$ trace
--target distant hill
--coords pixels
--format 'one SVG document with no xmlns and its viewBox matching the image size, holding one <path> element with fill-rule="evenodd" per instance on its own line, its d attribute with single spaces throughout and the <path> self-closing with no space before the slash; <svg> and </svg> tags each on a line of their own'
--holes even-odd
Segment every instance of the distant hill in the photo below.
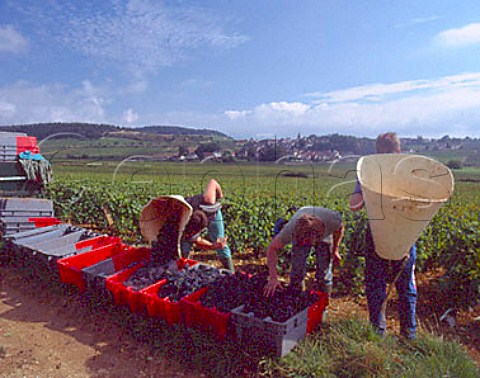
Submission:
<svg viewBox="0 0 480 378">
<path fill-rule="evenodd" d="M 121 127 L 110 125 L 82 123 L 40 123 L 36 124 L 30 124 L 10 126 L 1 126 L 0 131 L 18 132 L 22 132 L 26 133 L 30 136 L 34 136 L 38 139 L 44 139 L 55 134 L 64 133 L 71 133 L 80 135 L 85 138 L 93 140 L 101 137 L 110 132 L 120 131 Z"/>
<path fill-rule="evenodd" d="M 41 145 L 41 152 L 47 157 L 54 155 L 57 160 L 61 158 L 67 159 L 78 159 L 97 158 L 117 160 L 130 156 L 137 155 L 151 156 L 155 158 L 164 159 L 179 156 L 180 152 L 184 154 L 192 153 L 198 149 L 213 145 L 221 149 L 233 150 L 235 146 L 234 139 L 222 133 L 211 130 L 190 128 L 174 126 L 149 126 L 137 128 L 130 128 L 111 125 L 82 123 L 40 123 L 35 124 L 8 126 L 0 126 L 0 132 L 21 132 L 36 137 Z"/>
<path fill-rule="evenodd" d="M 135 135 L 135 139 L 142 139 L 142 134 L 178 135 L 187 136 L 207 136 L 231 139 L 229 136 L 218 131 L 205 129 L 198 129 L 175 126 L 148 126 L 137 128 L 129 128 L 111 125 L 101 124 L 79 123 L 39 123 L 37 124 L 32 124 L 9 126 L 0 126 L 0 131 L 13 132 L 24 132 L 31 136 L 35 136 L 39 139 L 43 139 L 54 134 L 65 133 L 71 133 L 80 135 L 87 139 L 94 140 L 109 135 L 116 134 L 116 136 Z M 146 140 L 149 137 L 145 136 Z"/>
<path fill-rule="evenodd" d="M 213 136 L 217 136 L 226 138 L 230 138 L 229 136 L 221 132 L 209 129 L 195 129 L 183 127 L 175 126 L 146 126 L 144 127 L 136 128 L 133 130 L 148 133 L 164 134 L 177 135 L 194 135 Z"/>
</svg>

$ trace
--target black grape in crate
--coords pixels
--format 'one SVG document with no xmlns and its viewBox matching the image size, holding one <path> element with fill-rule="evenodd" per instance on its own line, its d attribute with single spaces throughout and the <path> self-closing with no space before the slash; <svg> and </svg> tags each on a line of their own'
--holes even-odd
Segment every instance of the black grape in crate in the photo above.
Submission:
<svg viewBox="0 0 480 378">
<path fill-rule="evenodd" d="M 281 290 L 276 290 L 274 295 L 270 297 L 265 297 L 263 293 L 267 278 L 263 276 L 252 277 L 249 287 L 249 291 L 245 303 L 244 313 L 253 313 L 255 317 L 263 319 L 269 317 L 273 320 L 279 322 L 284 322 L 319 300 L 318 295 L 307 292 L 303 292 L 299 289 L 295 287 L 289 286 Z"/>
<path fill-rule="evenodd" d="M 155 283 L 165 278 L 171 271 L 167 265 L 158 265 L 153 261 L 140 268 L 135 272 L 126 280 L 122 283 L 127 287 L 131 287 L 133 291 L 138 291 Z"/>
<path fill-rule="evenodd" d="M 162 298 L 168 297 L 170 300 L 175 302 L 188 295 L 204 287 L 208 286 L 216 280 L 226 276 L 223 272 L 216 268 L 202 264 L 198 264 L 189 269 L 186 269 L 178 271 L 173 271 L 165 277 L 168 282 L 159 289 L 158 296 Z"/>
<path fill-rule="evenodd" d="M 227 313 L 234 308 L 241 306 L 244 302 L 245 295 L 248 277 L 243 274 L 235 274 L 218 278 L 209 287 L 209 289 L 205 295 L 200 298 L 200 301 L 204 307 L 211 308 L 215 307 L 221 312 Z"/>
</svg>

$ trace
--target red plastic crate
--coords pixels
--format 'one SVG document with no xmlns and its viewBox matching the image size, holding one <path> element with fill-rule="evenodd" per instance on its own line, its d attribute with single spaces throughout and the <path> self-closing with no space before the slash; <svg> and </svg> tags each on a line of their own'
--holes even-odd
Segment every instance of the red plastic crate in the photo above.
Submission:
<svg viewBox="0 0 480 378">
<path fill-rule="evenodd" d="M 146 306 L 147 312 L 150 317 L 157 317 L 161 318 L 165 320 L 170 324 L 177 324 L 181 322 L 182 318 L 180 306 L 179 302 L 171 302 L 169 298 L 160 298 L 157 294 L 161 287 L 167 283 L 167 280 L 163 280 L 144 290 L 144 296 L 145 294 L 144 302 Z"/>
<path fill-rule="evenodd" d="M 320 324 L 322 322 L 323 314 L 325 310 L 329 303 L 329 295 L 326 293 L 315 291 L 313 293 L 318 295 L 320 298 L 318 301 L 311 305 L 308 311 L 308 317 L 306 333 L 308 334 L 312 334 L 319 323 Z"/>
<path fill-rule="evenodd" d="M 177 265 L 179 269 L 184 269 L 187 265 L 188 263 L 188 267 L 191 267 L 199 263 L 198 262 L 198 261 L 190 259 L 184 258 L 179 258 L 181 259 L 177 260 Z"/>
<path fill-rule="evenodd" d="M 184 322 L 187 327 L 197 327 L 202 330 L 212 334 L 222 340 L 226 337 L 231 316 L 231 312 L 224 313 L 218 310 L 214 307 L 210 308 L 203 306 L 199 299 L 208 291 L 208 288 L 204 288 L 201 294 L 196 297 L 186 297 L 182 303 L 182 309 L 184 317 Z"/>
<path fill-rule="evenodd" d="M 162 286 L 166 284 L 168 280 L 164 280 L 144 290 L 143 292 L 148 315 L 151 317 L 157 317 L 163 319 L 169 324 L 178 324 L 183 322 L 183 302 L 188 300 L 194 302 L 198 301 L 198 298 L 206 292 L 207 288 L 200 289 L 176 302 L 171 301 L 167 296 L 163 298 L 158 296 L 158 292 Z"/>
<path fill-rule="evenodd" d="M 123 252 L 101 261 L 98 263 L 86 268 L 82 269 L 82 274 L 86 282 L 87 287 L 101 292 L 109 297 L 108 293 L 110 293 L 105 287 L 105 280 L 109 277 L 116 274 L 122 270 L 130 268 L 140 263 L 150 259 L 151 249 L 144 247 L 136 247 L 124 245 Z"/>
<path fill-rule="evenodd" d="M 116 244 L 120 244 L 121 243 L 121 239 L 119 237 L 115 237 L 103 235 L 100 235 L 95 237 L 83 240 L 76 243 L 75 242 L 75 247 L 77 251 L 85 248 L 92 247 L 92 250 L 93 249 L 106 245 Z"/>
<path fill-rule="evenodd" d="M 198 262 L 198 261 L 181 257 L 183 258 L 178 259 L 177 261 L 177 265 L 179 269 L 183 269 L 188 266 L 189 267 L 193 266 L 199 263 Z"/>
<path fill-rule="evenodd" d="M 133 290 L 131 287 L 127 287 L 122 283 L 145 264 L 141 263 L 133 267 L 125 270 L 107 278 L 105 282 L 105 287 L 113 294 L 114 302 L 118 305 L 129 305 L 131 312 L 141 312 L 147 304 L 146 293 L 149 289 L 167 280 L 162 280 L 138 291 Z M 197 264 L 196 260 L 182 259 L 177 260 L 177 265 L 181 270 L 187 263 L 191 266 Z"/>
<path fill-rule="evenodd" d="M 134 273 L 142 266 L 145 264 L 141 263 L 137 265 L 119 272 L 109 277 L 105 281 L 105 288 L 111 292 L 114 300 L 115 304 L 119 306 L 129 304 L 126 294 L 127 294 L 127 288 L 123 285 L 123 281 L 127 279 Z"/>
<path fill-rule="evenodd" d="M 122 283 L 126 280 L 140 268 L 144 266 L 144 263 L 140 263 L 131 268 L 121 271 L 118 273 L 109 277 L 105 281 L 105 285 L 106 289 L 112 293 L 115 304 L 120 306 L 123 305 L 129 305 L 131 312 L 139 312 L 142 306 L 143 301 L 141 295 L 141 291 L 134 291 L 131 287 L 127 287 Z"/>
<path fill-rule="evenodd" d="M 61 281 L 65 283 L 74 284 L 78 288 L 80 292 L 84 292 L 86 289 L 86 283 L 83 277 L 82 270 L 83 269 L 125 251 L 126 246 L 120 243 L 118 239 L 113 239 L 111 244 L 101 245 L 98 247 L 92 249 L 91 251 L 76 255 L 71 256 L 57 260 L 57 267 L 59 271 Z"/>
<path fill-rule="evenodd" d="M 34 223 L 35 228 L 38 228 L 50 226 L 60 224 L 63 222 L 57 218 L 53 217 L 35 217 L 33 218 L 28 218 L 28 222 L 30 222 Z"/>
<path fill-rule="evenodd" d="M 137 247 L 129 246 L 125 252 L 121 254 L 113 256 L 112 258 L 114 266 L 116 271 L 120 271 L 129 267 L 133 264 L 141 262 L 142 260 L 146 261 L 150 260 L 151 253 L 151 249 L 146 247 Z"/>
<path fill-rule="evenodd" d="M 32 136 L 17 136 L 16 139 L 17 155 L 28 150 L 29 151 L 33 154 L 38 154 L 40 151 L 39 147 L 37 143 L 37 138 Z"/>
</svg>

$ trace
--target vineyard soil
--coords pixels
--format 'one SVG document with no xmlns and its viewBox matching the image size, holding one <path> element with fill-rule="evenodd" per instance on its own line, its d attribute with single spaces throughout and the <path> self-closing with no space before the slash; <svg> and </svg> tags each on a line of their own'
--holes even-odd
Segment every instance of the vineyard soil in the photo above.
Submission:
<svg viewBox="0 0 480 378">
<path fill-rule="evenodd" d="M 179 362 L 159 357 L 148 343 L 144 343 L 132 334 L 133 325 L 120 319 L 129 319 L 121 312 L 98 308 L 94 310 L 88 305 L 88 300 L 73 290 L 60 290 L 37 281 L 26 280 L 18 269 L 9 265 L 0 266 L 0 353 L 1 377 L 121 377 L 129 376 L 144 377 L 204 377 L 200 372 L 187 371 Z M 453 338 L 465 345 L 472 357 L 480 364 L 480 306 L 469 310 L 458 311 L 457 325 L 452 328 L 438 320 L 447 309 L 442 307 L 444 302 L 433 288 L 439 274 L 418 276 L 419 295 L 418 316 L 422 328 L 432 330 L 449 338 Z M 336 294 L 332 299 L 327 320 L 332 322 L 345 317 L 367 318 L 366 303 Z M 255 273 L 264 268 L 264 259 L 254 259 L 253 253 L 235 255 L 236 268 Z M 398 325 L 395 308 L 395 298 L 391 299 L 388 309 L 389 319 L 388 330 L 398 334 Z M 213 264 L 218 264 L 213 253 L 197 253 L 193 258 Z"/>
<path fill-rule="evenodd" d="M 99 309 L 93 311 L 89 307 L 87 301 L 73 289 L 65 293 L 34 281 L 26 281 L 18 270 L 9 266 L 0 268 L 0 377 L 5 378 L 29 377 L 68 378 L 78 378 L 93 377 L 97 378 L 150 377 L 178 377 L 195 378 L 205 376 L 199 373 L 185 371 L 178 362 L 166 360 L 153 354 L 150 346 L 140 342 L 124 331 L 126 326 L 119 323 L 122 314 Z"/>
</svg>

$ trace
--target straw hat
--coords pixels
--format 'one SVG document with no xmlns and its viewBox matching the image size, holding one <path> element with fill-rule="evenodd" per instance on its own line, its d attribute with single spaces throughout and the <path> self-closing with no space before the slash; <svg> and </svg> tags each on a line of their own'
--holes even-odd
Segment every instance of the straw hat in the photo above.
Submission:
<svg viewBox="0 0 480 378">
<path fill-rule="evenodd" d="M 179 242 L 185 228 L 193 212 L 192 208 L 181 195 L 163 195 L 149 201 L 141 211 L 139 223 L 141 233 L 147 242 L 155 241 L 160 230 L 168 218 L 175 214 L 180 213 L 179 232 Z"/>
</svg>

